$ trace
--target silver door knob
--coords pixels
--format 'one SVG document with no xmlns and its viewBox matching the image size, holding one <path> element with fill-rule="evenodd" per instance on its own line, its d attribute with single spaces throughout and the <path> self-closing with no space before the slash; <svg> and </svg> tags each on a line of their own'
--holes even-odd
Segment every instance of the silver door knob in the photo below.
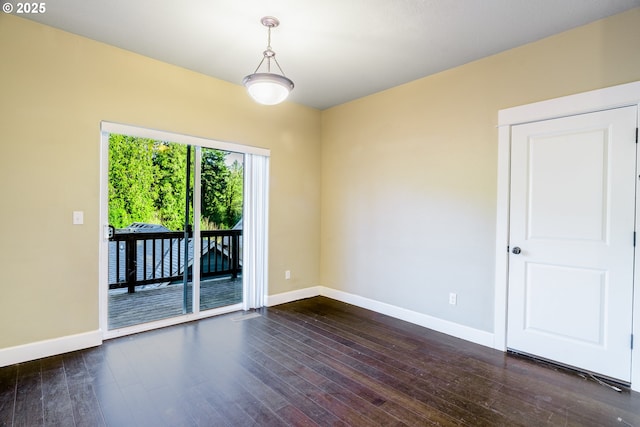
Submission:
<svg viewBox="0 0 640 427">
<path fill-rule="evenodd" d="M 517 246 L 512 249 L 512 253 L 517 255 L 521 253 L 521 248 Z"/>
</svg>

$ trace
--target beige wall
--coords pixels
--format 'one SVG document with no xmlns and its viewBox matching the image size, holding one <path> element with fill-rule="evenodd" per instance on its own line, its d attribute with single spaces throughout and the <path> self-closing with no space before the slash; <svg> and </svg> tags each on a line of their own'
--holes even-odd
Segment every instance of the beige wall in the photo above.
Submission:
<svg viewBox="0 0 640 427">
<path fill-rule="evenodd" d="M 271 149 L 270 270 L 270 294 L 319 284 L 320 111 L 289 103 L 274 107 L 259 106 L 250 100 L 241 86 L 224 82 L 6 14 L 0 14 L 0 255 L 0 349 L 41 340 L 96 330 L 98 325 L 99 159 L 100 120 L 105 120 L 263 147 Z M 71 217 L 73 210 L 85 211 L 85 226 L 72 226 Z M 284 282 L 284 269 L 292 270 L 292 280 Z"/>
<path fill-rule="evenodd" d="M 289 103 L 267 109 L 251 102 L 240 87 L 5 14 L 0 15 L 0 267 L 0 349 L 98 329 L 99 149 L 99 122 L 105 120 L 270 148 L 272 152 L 270 207 L 270 295 L 320 284 L 486 331 L 492 331 L 497 137 L 495 126 L 499 109 L 640 79 L 640 8 L 629 12 L 325 111 L 318 111 Z M 85 226 L 71 226 L 71 211 L 85 210 Z M 458 292 L 458 306 L 447 305 L 448 292 Z M 290 282 L 283 279 L 285 269 L 293 271 Z"/>
<path fill-rule="evenodd" d="M 322 115 L 322 152 L 321 281 L 323 285 L 489 332 L 493 330 L 494 267 L 497 166 L 497 113 L 500 109 L 633 81 L 640 80 L 640 8 L 613 17 L 324 111 Z M 448 305 L 449 291 L 458 293 L 458 306 Z"/>
</svg>

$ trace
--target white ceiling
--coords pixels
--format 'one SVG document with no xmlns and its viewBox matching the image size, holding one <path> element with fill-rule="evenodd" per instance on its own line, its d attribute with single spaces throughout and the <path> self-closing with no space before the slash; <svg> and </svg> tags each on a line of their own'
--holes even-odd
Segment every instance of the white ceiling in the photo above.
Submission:
<svg viewBox="0 0 640 427">
<path fill-rule="evenodd" d="M 272 31 L 272 47 L 286 75 L 294 81 L 296 86 L 289 99 L 321 110 L 336 105 L 524 44 L 639 6 L 640 0 L 324 0 L 318 1 L 296 0 L 54 0 L 46 3 L 46 13 L 37 15 L 21 16 L 77 34 L 237 84 L 257 67 L 267 43 L 267 29 L 260 24 L 260 18 L 269 15 L 277 17 L 282 24 Z"/>
</svg>

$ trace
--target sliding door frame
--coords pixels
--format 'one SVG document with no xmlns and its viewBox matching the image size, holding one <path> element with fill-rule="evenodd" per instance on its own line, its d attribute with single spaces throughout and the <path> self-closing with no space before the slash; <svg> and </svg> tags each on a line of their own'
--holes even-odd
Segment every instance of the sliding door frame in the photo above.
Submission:
<svg viewBox="0 0 640 427">
<path fill-rule="evenodd" d="M 99 285 L 99 324 L 103 339 L 113 338 L 209 317 L 229 312 L 261 307 L 265 305 L 268 286 L 268 208 L 269 164 L 270 150 L 256 147 L 129 125 L 103 121 L 101 125 L 100 150 L 100 180 Z M 199 284 L 199 277 L 193 277 L 192 312 L 179 316 L 113 330 L 108 330 L 108 181 L 109 137 L 112 133 L 164 141 L 168 141 L 190 145 L 195 148 L 195 179 L 199 178 L 201 161 L 200 156 L 202 148 L 208 148 L 244 154 L 245 164 L 243 211 L 243 302 L 210 310 L 200 311 Z M 199 216 L 201 211 L 200 188 L 195 185 L 193 197 L 194 215 Z M 194 256 L 193 271 L 199 271 L 200 260 Z M 194 222 L 194 235 L 199 235 L 200 231 L 199 221 Z M 199 253 L 199 239 L 194 240 L 194 253 Z"/>
</svg>

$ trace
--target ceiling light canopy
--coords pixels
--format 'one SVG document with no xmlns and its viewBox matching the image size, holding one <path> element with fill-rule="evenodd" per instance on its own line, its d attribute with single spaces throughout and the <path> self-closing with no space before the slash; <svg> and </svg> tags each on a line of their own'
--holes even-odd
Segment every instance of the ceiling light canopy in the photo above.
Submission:
<svg viewBox="0 0 640 427">
<path fill-rule="evenodd" d="M 294 87 L 294 83 L 290 79 L 286 77 L 275 57 L 275 53 L 271 47 L 271 29 L 279 26 L 279 21 L 277 18 L 268 16 L 261 19 L 261 23 L 268 28 L 268 42 L 266 50 L 263 53 L 263 57 L 253 74 L 247 75 L 243 80 L 243 85 L 246 87 L 249 94 L 256 102 L 266 105 L 275 105 L 285 100 Z M 277 66 L 281 74 L 276 74 L 271 72 L 271 63 L 272 59 Z M 257 72 L 266 60 L 266 64 L 267 72 Z"/>
</svg>

